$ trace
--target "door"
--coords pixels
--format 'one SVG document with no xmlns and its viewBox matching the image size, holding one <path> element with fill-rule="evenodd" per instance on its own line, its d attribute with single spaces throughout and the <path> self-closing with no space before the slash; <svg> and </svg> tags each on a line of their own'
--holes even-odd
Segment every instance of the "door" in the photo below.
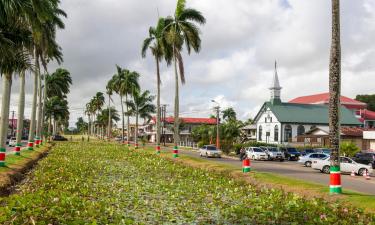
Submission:
<svg viewBox="0 0 375 225">
<path fill-rule="evenodd" d="M 341 172 L 347 173 L 351 173 L 351 172 L 353 169 L 354 165 L 352 160 L 346 157 L 340 157 L 340 166 Z"/>
</svg>

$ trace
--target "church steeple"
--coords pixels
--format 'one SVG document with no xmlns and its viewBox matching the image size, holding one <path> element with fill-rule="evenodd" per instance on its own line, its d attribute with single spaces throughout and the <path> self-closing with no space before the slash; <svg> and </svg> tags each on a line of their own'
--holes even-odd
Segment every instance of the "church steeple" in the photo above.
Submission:
<svg viewBox="0 0 375 225">
<path fill-rule="evenodd" d="M 271 100 L 270 100 L 272 104 L 279 104 L 281 103 L 280 94 L 282 87 L 280 85 L 278 76 L 277 71 L 277 63 L 275 60 L 275 70 L 273 80 L 272 87 L 269 88 L 271 92 Z"/>
</svg>

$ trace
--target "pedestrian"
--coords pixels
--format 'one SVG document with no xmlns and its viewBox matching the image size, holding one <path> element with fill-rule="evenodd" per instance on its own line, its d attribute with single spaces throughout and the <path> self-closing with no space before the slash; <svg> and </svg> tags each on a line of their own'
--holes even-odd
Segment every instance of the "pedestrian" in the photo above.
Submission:
<svg viewBox="0 0 375 225">
<path fill-rule="evenodd" d="M 239 157 L 241 161 L 242 161 L 245 155 L 246 155 L 246 151 L 245 151 L 244 147 L 241 147 Z"/>
</svg>

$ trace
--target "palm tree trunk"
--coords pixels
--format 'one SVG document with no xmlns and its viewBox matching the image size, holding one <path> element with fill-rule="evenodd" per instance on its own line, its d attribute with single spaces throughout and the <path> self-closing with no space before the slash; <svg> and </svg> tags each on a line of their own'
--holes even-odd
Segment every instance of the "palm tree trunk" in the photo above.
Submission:
<svg viewBox="0 0 375 225">
<path fill-rule="evenodd" d="M 52 127 L 52 114 L 50 118 L 49 117 L 48 130 L 48 136 L 52 135 L 52 129 L 51 131 Z"/>
<path fill-rule="evenodd" d="M 111 101 L 111 97 L 112 96 L 108 95 L 109 99 L 109 106 L 108 108 L 109 112 L 109 116 L 107 130 L 107 137 L 109 141 L 111 138 L 111 103 L 110 105 Z"/>
<path fill-rule="evenodd" d="M 124 110 L 123 103 L 124 105 L 123 101 L 123 97 L 124 96 L 120 95 L 120 100 L 121 110 L 122 114 L 121 112 L 122 118 L 122 141 L 124 144 L 125 130 L 124 132 L 125 127 L 125 123 Z"/>
<path fill-rule="evenodd" d="M 341 84 L 341 57 L 340 34 L 340 7 L 339 0 L 332 0 L 332 39 L 330 56 L 329 75 L 329 89 L 330 93 L 329 110 L 329 133 L 331 148 L 332 150 L 330 160 L 331 169 L 330 189 L 330 193 L 334 193 L 337 194 L 342 192 L 340 177 L 339 146 L 340 148 L 340 106 Z"/>
<path fill-rule="evenodd" d="M 35 141 L 36 147 L 39 147 L 41 135 L 41 131 L 42 121 L 41 117 L 42 115 L 42 83 L 40 74 L 39 73 L 38 84 L 38 100 L 37 117 L 36 130 L 36 134 Z"/>
<path fill-rule="evenodd" d="M 130 146 L 130 117 L 127 113 L 127 145 Z M 128 101 L 128 95 L 126 93 L 125 97 L 127 103 Z M 129 108 L 128 110 L 128 105 L 126 105 L 126 111 L 128 114 Z"/>
<path fill-rule="evenodd" d="M 173 49 L 174 53 L 174 60 L 175 78 L 175 93 L 174 112 L 174 150 L 173 155 L 174 157 L 178 157 L 178 151 L 179 133 L 179 81 L 177 69 L 177 60 L 175 54 L 176 56 L 176 50 L 175 48 Z"/>
<path fill-rule="evenodd" d="M 43 103 L 42 111 L 41 122 L 41 142 L 43 141 L 43 137 L 45 140 L 45 132 L 43 124 L 45 119 L 47 120 L 47 118 L 45 118 L 46 107 L 47 97 L 47 86 L 46 77 L 44 77 L 44 86 Z"/>
<path fill-rule="evenodd" d="M 22 140 L 23 122 L 24 118 L 25 98 L 25 73 L 23 70 L 20 75 L 20 89 L 19 96 L 18 111 L 17 122 L 16 141 L 15 154 L 20 156 L 20 152 L 22 144 L 21 142 Z"/>
<path fill-rule="evenodd" d="M 30 121 L 30 125 L 28 143 L 28 148 L 29 150 L 33 150 L 34 142 L 35 131 L 36 123 L 36 117 L 37 97 L 38 88 L 39 68 L 39 64 L 38 55 L 35 49 L 35 66 L 36 66 L 34 74 L 34 86 L 33 95 L 32 108 Z"/>
<path fill-rule="evenodd" d="M 135 131 L 134 137 L 135 147 L 137 150 L 138 146 L 138 113 L 137 113 L 135 114 L 136 118 Z M 138 108 L 137 111 L 138 112 Z"/>
<path fill-rule="evenodd" d="M 159 61 L 156 55 L 155 57 L 156 61 L 157 77 L 157 105 L 156 128 L 156 150 L 159 154 L 160 150 L 160 123 L 161 125 L 160 116 L 160 74 Z"/>
<path fill-rule="evenodd" d="M 2 96 L 1 114 L 0 139 L 0 166 L 3 167 L 5 166 L 6 146 L 6 141 L 8 132 L 9 122 L 9 115 L 10 99 L 11 89 L 12 79 L 12 75 L 10 74 L 5 74 L 2 76 L 3 82 L 2 89 L 3 87 Z"/>
</svg>

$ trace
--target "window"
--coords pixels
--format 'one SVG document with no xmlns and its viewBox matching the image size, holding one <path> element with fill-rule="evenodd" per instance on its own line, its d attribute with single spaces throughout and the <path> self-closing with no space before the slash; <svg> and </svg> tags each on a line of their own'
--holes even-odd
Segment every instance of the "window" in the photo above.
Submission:
<svg viewBox="0 0 375 225">
<path fill-rule="evenodd" d="M 305 129 L 303 125 L 299 125 L 297 129 L 297 135 L 303 135 L 305 133 Z"/>
<path fill-rule="evenodd" d="M 265 123 L 267 123 L 267 118 L 265 116 Z"/>
<path fill-rule="evenodd" d="M 278 127 L 278 125 L 275 125 L 274 130 L 274 141 L 278 141 L 279 132 Z"/>
<path fill-rule="evenodd" d="M 272 124 L 272 117 L 270 117 L 270 121 Z"/>
<path fill-rule="evenodd" d="M 259 131 L 258 137 L 259 141 L 262 141 L 262 126 L 259 126 L 258 132 Z"/>
<path fill-rule="evenodd" d="M 284 130 L 284 140 L 285 142 L 289 142 L 289 139 L 293 138 L 292 137 L 292 127 L 289 125 L 285 125 Z"/>
</svg>

